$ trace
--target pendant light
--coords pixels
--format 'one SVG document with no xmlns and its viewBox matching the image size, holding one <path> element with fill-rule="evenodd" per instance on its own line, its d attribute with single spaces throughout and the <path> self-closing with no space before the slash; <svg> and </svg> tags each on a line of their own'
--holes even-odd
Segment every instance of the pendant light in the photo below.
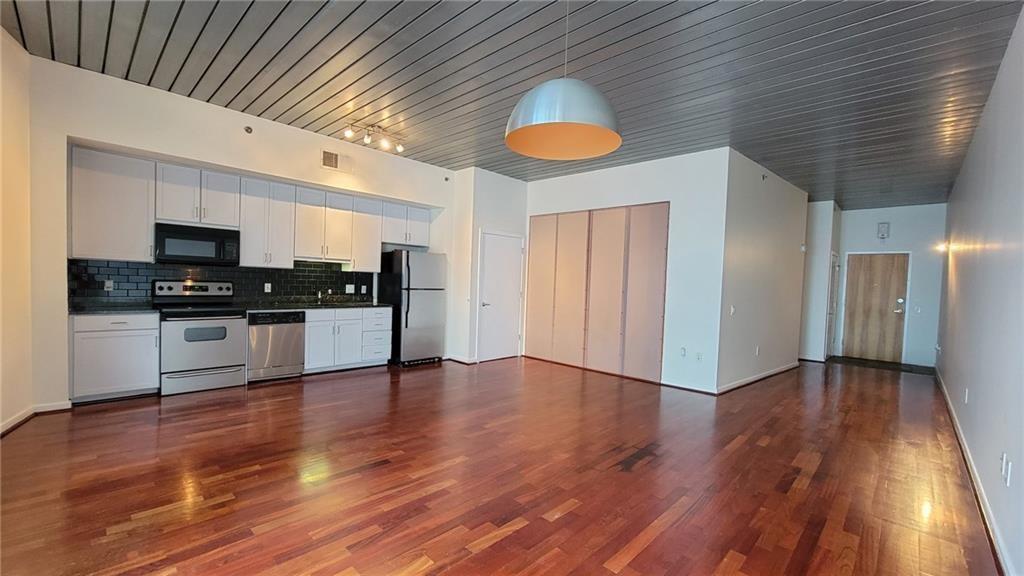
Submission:
<svg viewBox="0 0 1024 576">
<path fill-rule="evenodd" d="M 615 151 L 622 143 L 618 130 L 616 114 L 610 103 L 597 89 L 582 81 L 567 77 L 568 26 L 569 6 L 566 1 L 564 62 L 562 78 L 547 81 L 533 88 L 520 99 L 509 118 L 506 129 L 505 142 L 509 149 L 522 155 L 546 160 L 573 160 L 599 157 Z"/>
</svg>

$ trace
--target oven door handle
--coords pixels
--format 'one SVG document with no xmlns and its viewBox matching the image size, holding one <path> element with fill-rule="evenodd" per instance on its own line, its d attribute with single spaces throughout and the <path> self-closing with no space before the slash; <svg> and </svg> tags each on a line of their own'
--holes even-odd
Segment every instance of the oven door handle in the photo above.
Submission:
<svg viewBox="0 0 1024 576">
<path fill-rule="evenodd" d="M 197 376 L 220 374 L 237 372 L 242 370 L 243 366 L 235 366 L 235 367 L 208 369 L 191 371 L 173 374 L 166 374 L 162 377 L 169 379 L 174 379 L 189 378 Z"/>
</svg>

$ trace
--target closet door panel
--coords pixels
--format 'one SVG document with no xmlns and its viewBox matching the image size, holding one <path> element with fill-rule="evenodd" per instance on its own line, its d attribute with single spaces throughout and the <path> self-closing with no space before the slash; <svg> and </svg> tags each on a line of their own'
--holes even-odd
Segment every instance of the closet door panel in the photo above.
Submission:
<svg viewBox="0 0 1024 576">
<path fill-rule="evenodd" d="M 585 366 L 590 369 L 619 374 L 622 370 L 622 340 L 627 222 L 627 208 L 604 209 L 591 212 L 590 234 L 589 289 L 587 300 Z"/>
<path fill-rule="evenodd" d="M 551 359 L 554 297 L 554 282 L 557 227 L 557 215 L 543 215 L 531 217 L 528 250 L 528 265 L 525 354 L 536 358 Z"/>
<path fill-rule="evenodd" d="M 558 225 L 555 260 L 555 286 L 552 340 L 552 360 L 576 366 L 583 366 L 585 337 L 589 228 L 590 212 L 585 212 L 558 214 Z"/>
<path fill-rule="evenodd" d="M 627 270 L 626 275 L 625 321 L 623 345 L 623 375 L 658 382 L 661 378 L 667 250 L 669 215 L 669 205 L 665 203 L 629 207 Z"/>
</svg>

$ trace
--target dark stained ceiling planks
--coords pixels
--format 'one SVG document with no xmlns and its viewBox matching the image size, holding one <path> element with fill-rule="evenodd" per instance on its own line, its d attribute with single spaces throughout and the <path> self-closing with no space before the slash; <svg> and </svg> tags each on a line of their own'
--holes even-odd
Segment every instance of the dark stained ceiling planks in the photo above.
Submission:
<svg viewBox="0 0 1024 576">
<path fill-rule="evenodd" d="M 95 0 L 81 1 L 1 0 L 2 26 L 33 54 L 339 138 L 349 124 L 382 126 L 406 145 L 405 156 L 453 169 L 477 166 L 528 181 L 654 159 L 729 145 L 809 192 L 814 200 L 836 199 L 846 209 L 945 201 L 968 146 L 1022 5 L 1019 1 L 941 2 L 737 2 L 575 1 L 570 2 L 568 74 L 600 87 L 618 111 L 624 144 L 616 153 L 596 160 L 569 162 L 540 161 L 518 156 L 503 147 L 504 124 L 517 99 L 533 86 L 562 74 L 565 4 L 546 2 L 339 2 L 319 0 Z"/>
</svg>

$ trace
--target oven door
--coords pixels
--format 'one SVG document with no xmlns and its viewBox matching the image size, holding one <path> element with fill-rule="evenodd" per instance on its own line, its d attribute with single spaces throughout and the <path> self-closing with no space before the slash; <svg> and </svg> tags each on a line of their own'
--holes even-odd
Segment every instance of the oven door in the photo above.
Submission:
<svg viewBox="0 0 1024 576">
<path fill-rule="evenodd" d="M 156 223 L 155 230 L 156 261 L 163 263 L 202 264 L 213 265 L 237 266 L 239 262 L 239 250 L 240 236 L 239 231 Z"/>
<path fill-rule="evenodd" d="M 166 373 L 241 365 L 245 364 L 247 340 L 247 324 L 245 318 L 233 317 L 193 318 L 176 320 L 170 319 L 161 321 L 161 373 Z"/>
</svg>

